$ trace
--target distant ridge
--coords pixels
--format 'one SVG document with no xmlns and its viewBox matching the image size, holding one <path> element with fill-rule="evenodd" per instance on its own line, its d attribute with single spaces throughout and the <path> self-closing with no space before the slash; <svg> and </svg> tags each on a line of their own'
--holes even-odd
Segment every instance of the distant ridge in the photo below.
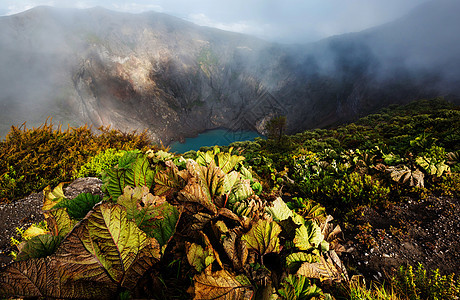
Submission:
<svg viewBox="0 0 460 300">
<path fill-rule="evenodd" d="M 84 10 L 55 8 L 43 6 L 15 15 L 0 18 L 0 130 L 3 136 L 12 124 L 18 124 L 27 120 L 29 125 L 41 123 L 49 116 L 65 124 L 78 125 L 83 123 L 112 126 L 123 130 L 148 129 L 153 139 L 168 142 L 215 128 L 235 128 L 262 131 L 265 122 L 274 116 L 282 114 L 287 116 L 289 131 L 294 132 L 309 128 L 328 126 L 357 119 L 391 103 L 404 103 L 416 99 L 443 96 L 458 103 L 460 98 L 460 19 L 460 2 L 451 0 L 431 1 L 420 6 L 406 16 L 393 22 L 357 33 L 341 35 L 305 45 L 280 45 L 244 35 L 196 25 L 185 20 L 154 12 L 135 14 L 115 12 L 99 7 Z"/>
</svg>

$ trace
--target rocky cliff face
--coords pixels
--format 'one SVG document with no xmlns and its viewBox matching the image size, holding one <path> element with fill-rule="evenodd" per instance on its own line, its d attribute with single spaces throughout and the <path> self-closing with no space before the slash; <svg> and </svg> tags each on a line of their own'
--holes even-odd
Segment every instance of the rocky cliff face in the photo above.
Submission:
<svg viewBox="0 0 460 300">
<path fill-rule="evenodd" d="M 124 130 L 147 129 L 155 140 L 169 141 L 217 127 L 236 129 L 261 129 L 265 121 L 275 115 L 287 115 L 290 131 L 331 125 L 356 118 L 390 103 L 402 103 L 416 98 L 443 95 L 460 95 L 456 83 L 460 77 L 454 66 L 460 65 L 457 55 L 460 43 L 457 35 L 444 34 L 444 40 L 438 33 L 446 28 L 433 28 L 429 34 L 411 41 L 410 48 L 404 47 L 405 37 L 412 36 L 413 26 L 424 26 L 416 13 L 403 20 L 364 32 L 336 37 L 308 45 L 284 46 L 266 42 L 247 36 L 198 26 L 164 14 L 146 13 L 137 15 L 117 13 L 98 8 L 86 10 L 65 10 L 40 7 L 14 16 L 0 18 L 0 83 L 1 129 L 5 132 L 10 125 L 26 121 L 40 123 L 50 115 L 57 121 L 74 125 L 90 123 L 96 126 L 109 125 Z M 448 41 L 453 51 L 443 54 L 443 60 L 436 60 L 433 46 L 427 50 L 425 41 L 435 37 L 439 47 Z M 459 29 L 458 21 L 452 21 L 450 32 Z M 460 7 L 450 0 L 442 0 L 459 11 Z M 394 32 L 401 32 L 402 28 L 408 31 L 395 39 Z M 435 15 L 446 15 L 447 11 L 439 11 Z M 446 81 L 446 70 L 451 73 Z"/>
</svg>

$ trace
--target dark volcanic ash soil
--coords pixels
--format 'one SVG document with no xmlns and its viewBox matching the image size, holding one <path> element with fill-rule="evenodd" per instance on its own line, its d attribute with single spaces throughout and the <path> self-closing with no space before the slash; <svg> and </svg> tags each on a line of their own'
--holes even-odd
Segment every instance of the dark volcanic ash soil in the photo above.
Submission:
<svg viewBox="0 0 460 300">
<path fill-rule="evenodd" d="M 43 204 L 43 193 L 34 193 L 29 196 L 13 203 L 0 205 L 0 267 L 12 261 L 11 252 L 16 250 L 10 244 L 10 238 L 14 237 L 19 240 L 16 230 L 17 227 L 23 228 L 27 228 L 33 223 L 37 223 L 44 219 L 41 209 Z M 89 177 L 87 178 L 80 178 L 71 183 L 69 186 L 64 189 L 65 196 L 70 199 L 74 198 L 81 193 L 90 193 L 102 195 L 101 189 L 100 189 L 102 182 L 97 178 Z"/>
<path fill-rule="evenodd" d="M 345 231 L 345 238 L 348 242 L 348 251 L 346 255 L 350 260 L 350 264 L 354 264 L 357 270 L 368 278 L 380 280 L 401 265 L 409 264 L 415 267 L 419 262 L 428 270 L 439 269 L 442 274 L 458 273 L 460 269 L 460 202 L 458 197 L 437 197 L 431 196 L 424 200 L 416 201 L 412 199 L 406 202 L 392 205 L 385 209 L 378 209 L 366 208 L 361 218 L 362 223 L 367 230 L 359 234 L 355 231 Z"/>
</svg>

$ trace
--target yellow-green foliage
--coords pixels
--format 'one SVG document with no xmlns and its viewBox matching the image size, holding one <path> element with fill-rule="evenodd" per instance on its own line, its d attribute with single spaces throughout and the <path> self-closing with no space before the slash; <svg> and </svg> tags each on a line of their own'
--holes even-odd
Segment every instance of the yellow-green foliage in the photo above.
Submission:
<svg viewBox="0 0 460 300">
<path fill-rule="evenodd" d="M 456 278 L 455 274 L 445 275 L 441 275 L 438 269 L 434 270 L 428 271 L 419 263 L 415 270 L 412 266 L 405 267 L 401 266 L 396 275 L 391 279 L 398 293 L 405 295 L 409 300 L 419 300 L 423 299 L 430 300 L 441 299 L 445 300 L 454 299 L 458 299 L 460 295 L 460 282 L 458 277 Z"/>
<path fill-rule="evenodd" d="M 91 128 L 86 125 L 78 128 L 70 128 L 63 130 L 47 121 L 41 127 L 29 129 L 24 124 L 19 127 L 13 125 L 5 140 L 0 142 L 0 203 L 16 200 L 34 191 L 38 191 L 49 185 L 56 185 L 60 182 L 71 180 L 75 171 L 87 162 L 90 157 L 109 148 L 114 148 L 127 150 L 146 147 L 150 142 L 145 132 L 139 134 L 133 133 L 126 133 L 102 127 L 98 128 L 99 134 L 95 133 Z"/>
<path fill-rule="evenodd" d="M 333 185 L 326 188 L 325 192 L 328 198 L 345 203 L 351 203 L 374 204 L 387 199 L 390 192 L 389 188 L 383 186 L 378 180 L 374 179 L 369 175 L 362 175 L 356 172 L 349 174 L 347 174 L 341 179 L 336 180 Z"/>
<path fill-rule="evenodd" d="M 82 166 L 80 168 L 74 177 L 77 178 L 92 176 L 100 176 L 101 172 L 105 170 L 109 169 L 117 164 L 119 158 L 123 156 L 126 151 L 124 150 L 118 150 L 113 148 L 109 148 L 101 152 L 90 158 L 90 160 Z"/>
</svg>

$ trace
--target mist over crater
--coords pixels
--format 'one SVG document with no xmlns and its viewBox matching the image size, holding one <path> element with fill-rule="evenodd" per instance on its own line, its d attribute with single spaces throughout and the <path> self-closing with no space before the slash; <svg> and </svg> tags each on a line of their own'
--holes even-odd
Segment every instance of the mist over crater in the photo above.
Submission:
<svg viewBox="0 0 460 300">
<path fill-rule="evenodd" d="M 290 133 L 310 128 L 330 126 L 355 119 L 393 103 L 406 103 L 415 99 L 442 96 L 459 104 L 460 88 L 460 37 L 458 37 L 460 5 L 457 1 L 443 0 L 425 3 L 406 16 L 393 22 L 360 32 L 336 36 L 313 43 L 289 45 L 268 42 L 249 36 L 196 25 L 178 18 L 154 12 L 135 14 L 115 12 L 100 8 L 79 10 L 38 7 L 22 13 L 0 18 L 0 127 L 3 137 L 11 125 L 27 121 L 30 126 L 42 123 L 49 115 L 54 121 L 75 126 L 85 123 L 109 126 L 123 130 L 148 130 L 154 140 L 166 143 L 213 128 L 262 131 L 265 121 L 277 115 L 286 115 Z"/>
</svg>

